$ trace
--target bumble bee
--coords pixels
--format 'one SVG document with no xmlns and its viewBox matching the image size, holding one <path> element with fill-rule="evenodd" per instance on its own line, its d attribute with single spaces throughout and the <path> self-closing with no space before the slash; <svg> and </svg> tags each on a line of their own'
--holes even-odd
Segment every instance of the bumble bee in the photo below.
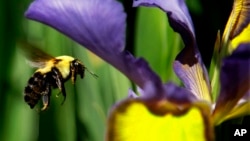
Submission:
<svg viewBox="0 0 250 141">
<path fill-rule="evenodd" d="M 63 104 L 66 99 L 66 93 L 65 89 L 64 84 L 67 80 L 71 79 L 72 83 L 74 84 L 78 74 L 83 80 L 85 71 L 86 70 L 92 74 L 92 75 L 96 77 L 98 76 L 91 72 L 83 65 L 83 63 L 79 60 L 70 56 L 62 56 L 54 57 L 35 47 L 27 43 L 24 44 L 26 45 L 22 45 L 22 48 L 29 61 L 32 66 L 38 68 L 33 75 L 28 81 L 27 85 L 24 90 L 24 100 L 32 109 L 37 104 L 40 99 L 42 99 L 43 104 L 42 111 L 47 109 L 50 103 L 51 89 L 54 88 L 58 88 L 62 94 L 64 98 L 62 104 Z"/>
</svg>

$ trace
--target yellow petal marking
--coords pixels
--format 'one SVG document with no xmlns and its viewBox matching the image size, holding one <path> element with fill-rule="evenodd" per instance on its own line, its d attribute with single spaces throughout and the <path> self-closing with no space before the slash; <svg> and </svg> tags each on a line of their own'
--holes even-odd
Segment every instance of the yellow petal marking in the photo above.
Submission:
<svg viewBox="0 0 250 141">
<path fill-rule="evenodd" d="M 244 28 L 242 32 L 234 38 L 231 42 L 231 47 L 228 49 L 230 49 L 229 52 L 231 52 L 237 48 L 240 44 L 245 43 L 250 43 L 250 24 L 247 24 L 249 25 L 245 28 Z"/>
<path fill-rule="evenodd" d="M 206 82 L 209 80 L 206 80 L 206 75 L 203 70 L 201 64 L 197 63 L 192 66 L 184 65 L 182 67 L 184 71 L 185 69 L 185 74 L 182 75 L 185 75 L 187 77 L 188 81 L 188 85 L 185 86 L 198 98 L 198 99 L 203 100 L 210 102 L 212 102 L 211 94 L 211 90 L 209 82 Z"/>
<path fill-rule="evenodd" d="M 111 140 L 118 141 L 185 141 L 204 141 L 206 140 L 204 120 L 201 112 L 199 108 L 195 107 L 191 107 L 188 111 L 180 115 L 173 115 L 172 113 L 168 113 L 164 115 L 156 115 L 149 111 L 147 107 L 142 103 L 135 102 L 130 104 L 124 112 L 115 112 L 116 116 L 114 118 L 111 122 L 112 125 L 114 125 L 113 130 L 111 135 L 113 136 Z"/>
</svg>

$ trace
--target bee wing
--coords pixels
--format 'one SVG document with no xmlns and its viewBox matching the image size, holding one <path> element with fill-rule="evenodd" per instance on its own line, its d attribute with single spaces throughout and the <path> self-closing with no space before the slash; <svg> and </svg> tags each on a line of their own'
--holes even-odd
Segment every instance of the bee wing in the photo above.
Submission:
<svg viewBox="0 0 250 141">
<path fill-rule="evenodd" d="M 20 49 L 21 49 L 25 56 L 28 60 L 28 62 L 31 66 L 35 67 L 40 68 L 44 67 L 49 60 L 54 59 L 55 59 L 54 57 L 46 53 L 40 49 L 36 46 L 32 44 L 27 42 L 28 41 L 20 41 L 19 44 Z"/>
</svg>

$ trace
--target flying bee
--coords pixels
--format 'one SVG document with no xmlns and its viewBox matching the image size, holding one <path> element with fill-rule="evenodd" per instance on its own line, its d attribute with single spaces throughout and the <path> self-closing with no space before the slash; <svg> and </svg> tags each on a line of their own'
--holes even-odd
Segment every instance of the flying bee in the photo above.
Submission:
<svg viewBox="0 0 250 141">
<path fill-rule="evenodd" d="M 54 57 L 35 47 L 27 43 L 22 43 L 22 48 L 30 63 L 34 67 L 38 68 L 33 75 L 28 81 L 27 85 L 24 90 L 24 99 L 27 104 L 32 108 L 38 103 L 41 98 L 42 100 L 43 106 L 41 110 L 46 110 L 50 104 L 51 88 L 58 88 L 62 94 L 64 98 L 62 104 L 63 104 L 66 99 L 66 93 L 65 89 L 64 84 L 67 80 L 71 79 L 71 80 L 74 85 L 78 74 L 83 80 L 85 71 L 86 69 L 91 74 L 96 77 L 98 76 L 91 72 L 85 67 L 81 61 L 77 59 L 70 56 L 62 56 Z"/>
</svg>

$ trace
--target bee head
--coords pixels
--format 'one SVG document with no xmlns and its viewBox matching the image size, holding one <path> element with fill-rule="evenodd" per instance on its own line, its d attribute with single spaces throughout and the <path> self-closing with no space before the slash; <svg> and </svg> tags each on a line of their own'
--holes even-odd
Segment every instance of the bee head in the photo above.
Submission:
<svg viewBox="0 0 250 141">
<path fill-rule="evenodd" d="M 82 63 L 82 62 L 77 59 L 76 59 L 72 61 L 71 64 L 71 70 L 72 70 L 76 73 L 74 74 L 79 74 L 82 79 L 84 77 L 85 67 Z"/>
</svg>

